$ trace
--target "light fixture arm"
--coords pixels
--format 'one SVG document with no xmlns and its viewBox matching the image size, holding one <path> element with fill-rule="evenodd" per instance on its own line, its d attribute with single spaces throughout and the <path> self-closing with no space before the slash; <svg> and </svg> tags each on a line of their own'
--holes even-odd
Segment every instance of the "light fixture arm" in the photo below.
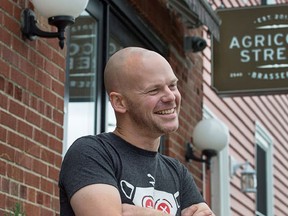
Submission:
<svg viewBox="0 0 288 216">
<path fill-rule="evenodd" d="M 36 24 L 37 22 L 35 14 L 31 9 L 25 9 L 22 11 L 21 18 L 21 30 L 24 36 L 30 40 L 35 40 L 36 36 L 48 38 L 58 38 L 59 40 L 59 45 L 62 49 L 64 48 L 65 32 L 65 28 L 69 25 L 73 24 L 75 22 L 75 18 L 71 16 L 60 16 L 50 17 L 47 22 L 51 25 L 56 26 L 58 30 L 58 32 L 47 32 L 42 30 L 38 28 Z"/>
<path fill-rule="evenodd" d="M 186 145 L 186 152 L 185 157 L 186 161 L 193 160 L 197 162 L 206 163 L 208 169 L 210 168 L 210 164 L 211 158 L 217 155 L 217 152 L 214 150 L 207 149 L 202 151 L 202 157 L 204 154 L 205 158 L 205 159 L 198 157 L 194 155 L 194 151 L 191 143 L 188 142 Z"/>
<path fill-rule="evenodd" d="M 247 161 L 243 162 L 245 163 L 241 163 L 235 164 L 232 168 L 232 174 L 231 172 L 232 176 L 236 175 L 237 170 L 243 166 L 245 166 L 249 165 L 249 162 Z"/>
</svg>

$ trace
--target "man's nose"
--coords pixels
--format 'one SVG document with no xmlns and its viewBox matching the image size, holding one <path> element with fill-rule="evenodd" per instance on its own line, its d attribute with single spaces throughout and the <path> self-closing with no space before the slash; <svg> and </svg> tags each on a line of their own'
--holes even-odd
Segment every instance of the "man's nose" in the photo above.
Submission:
<svg viewBox="0 0 288 216">
<path fill-rule="evenodd" d="M 164 92 L 162 97 L 162 101 L 165 102 L 174 101 L 176 98 L 174 91 L 172 90 L 167 86 L 164 88 Z"/>
</svg>

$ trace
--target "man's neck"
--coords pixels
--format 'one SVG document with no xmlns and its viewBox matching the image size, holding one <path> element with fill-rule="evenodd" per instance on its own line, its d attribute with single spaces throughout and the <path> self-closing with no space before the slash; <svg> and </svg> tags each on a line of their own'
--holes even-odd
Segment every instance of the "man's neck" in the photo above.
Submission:
<svg viewBox="0 0 288 216">
<path fill-rule="evenodd" d="M 150 135 L 147 135 L 135 132 L 135 130 L 130 131 L 125 129 L 126 130 L 122 130 L 120 127 L 116 127 L 116 128 L 113 133 L 133 145 L 139 148 L 150 151 L 158 151 L 158 150 L 160 143 L 160 137 L 154 137 Z"/>
</svg>

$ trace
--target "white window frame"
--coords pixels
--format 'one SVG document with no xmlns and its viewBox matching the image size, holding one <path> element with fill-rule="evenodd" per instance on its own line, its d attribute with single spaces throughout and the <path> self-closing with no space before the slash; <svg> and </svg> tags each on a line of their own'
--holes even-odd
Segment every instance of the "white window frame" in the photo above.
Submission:
<svg viewBox="0 0 288 216">
<path fill-rule="evenodd" d="M 274 215 L 274 201 L 273 180 L 273 171 L 272 173 L 273 167 L 273 141 L 272 137 L 264 127 L 257 120 L 255 123 L 255 139 L 256 143 L 255 150 L 256 153 L 256 149 L 257 145 L 258 145 L 263 148 L 266 152 L 267 160 L 266 166 L 267 180 L 266 178 L 267 186 L 267 205 L 268 203 L 267 210 L 267 216 Z M 265 216 L 256 210 L 255 215 L 258 216 Z M 255 160 L 255 164 L 257 164 L 256 162 Z"/>
<path fill-rule="evenodd" d="M 229 178 L 230 180 L 229 167 L 229 156 L 228 152 L 229 146 L 228 144 L 223 150 L 218 153 L 217 157 L 213 157 L 211 163 L 210 170 L 211 168 L 211 208 L 217 216 L 224 216 L 231 215 L 230 204 L 230 183 Z M 214 113 L 205 105 L 203 105 L 203 119 L 212 118 L 218 119 Z"/>
</svg>

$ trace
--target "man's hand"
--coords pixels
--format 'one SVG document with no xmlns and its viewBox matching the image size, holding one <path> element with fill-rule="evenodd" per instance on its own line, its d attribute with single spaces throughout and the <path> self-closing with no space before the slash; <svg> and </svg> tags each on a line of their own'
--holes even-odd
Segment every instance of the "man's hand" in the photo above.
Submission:
<svg viewBox="0 0 288 216">
<path fill-rule="evenodd" d="M 128 204 L 122 204 L 122 216 L 172 216 L 168 214 L 151 208 L 146 208 L 132 205 Z"/>
<path fill-rule="evenodd" d="M 182 216 L 215 216 L 215 214 L 214 214 L 206 203 L 198 203 L 200 204 L 195 204 L 188 207 L 182 210 L 181 215 Z"/>
</svg>

